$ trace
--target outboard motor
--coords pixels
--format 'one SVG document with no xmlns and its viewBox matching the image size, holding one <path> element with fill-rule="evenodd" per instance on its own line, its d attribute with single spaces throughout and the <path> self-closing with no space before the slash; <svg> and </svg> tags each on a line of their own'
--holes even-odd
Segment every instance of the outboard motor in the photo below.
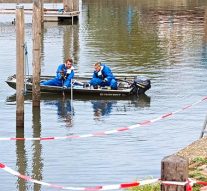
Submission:
<svg viewBox="0 0 207 191">
<path fill-rule="evenodd" d="M 147 90 L 151 88 L 151 83 L 150 79 L 145 78 L 141 78 L 137 76 L 138 77 L 135 77 L 133 84 L 131 86 L 133 87 L 132 92 L 132 94 L 137 95 L 137 96 L 141 94 L 144 94 Z"/>
</svg>

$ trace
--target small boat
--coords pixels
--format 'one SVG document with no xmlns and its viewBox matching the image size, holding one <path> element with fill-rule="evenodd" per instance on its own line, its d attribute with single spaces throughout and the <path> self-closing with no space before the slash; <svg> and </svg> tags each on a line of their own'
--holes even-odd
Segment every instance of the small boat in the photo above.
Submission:
<svg viewBox="0 0 207 191">
<path fill-rule="evenodd" d="M 81 95 L 108 96 L 138 96 L 142 94 L 146 94 L 144 93 L 151 88 L 151 83 L 150 79 L 135 77 L 122 77 L 120 76 L 116 78 L 118 83 L 118 87 L 117 90 L 113 90 L 109 87 L 108 86 L 95 88 L 93 86 L 89 86 L 88 83 L 90 79 L 89 77 L 85 77 L 76 75 L 76 76 L 72 81 L 72 89 L 70 88 L 63 89 L 65 88 L 58 86 L 52 86 L 40 85 L 40 89 L 41 93 L 59 94 L 64 92 L 64 94 L 71 94 L 71 92 L 75 95 Z M 29 75 L 25 77 L 25 86 L 26 92 L 32 92 L 32 77 L 33 76 Z M 9 76 L 6 82 L 9 86 L 15 89 L 16 89 L 16 75 L 11 75 L 13 76 Z M 48 80 L 54 78 L 54 76 L 41 76 L 40 81 L 43 81 Z"/>
</svg>

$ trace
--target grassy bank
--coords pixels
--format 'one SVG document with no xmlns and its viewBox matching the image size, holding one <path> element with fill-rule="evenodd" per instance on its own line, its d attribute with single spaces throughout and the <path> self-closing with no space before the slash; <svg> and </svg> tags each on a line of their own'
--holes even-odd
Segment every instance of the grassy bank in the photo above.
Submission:
<svg viewBox="0 0 207 191">
<path fill-rule="evenodd" d="M 207 136 L 204 137 L 194 142 L 183 149 L 177 152 L 176 154 L 183 157 L 187 158 L 189 162 L 189 178 L 192 178 L 198 181 L 202 181 L 207 182 Z M 130 191 L 160 191 L 160 184 L 156 184 L 154 185 L 149 185 L 137 187 L 130 189 Z M 200 191 L 201 185 L 197 185 L 197 184 L 193 186 L 193 191 Z"/>
<path fill-rule="evenodd" d="M 189 178 L 190 178 L 194 179 L 198 181 L 202 181 L 207 182 L 207 157 L 195 157 L 191 162 L 189 166 Z M 158 183 L 156 184 L 148 185 L 135 187 L 128 190 L 131 191 L 160 191 L 160 184 Z M 193 191 L 200 191 L 201 185 L 195 184 L 193 187 Z"/>
</svg>

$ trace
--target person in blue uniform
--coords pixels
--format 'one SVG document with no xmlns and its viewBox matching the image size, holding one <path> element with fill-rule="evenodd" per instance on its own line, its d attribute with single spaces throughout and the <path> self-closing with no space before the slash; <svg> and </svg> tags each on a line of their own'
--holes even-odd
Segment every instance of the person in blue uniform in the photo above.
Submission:
<svg viewBox="0 0 207 191">
<path fill-rule="evenodd" d="M 71 58 L 68 58 L 65 62 L 64 64 L 60 64 L 57 69 L 56 73 L 56 77 L 53 79 L 47 81 L 41 82 L 41 85 L 58 86 L 63 86 L 61 87 L 66 88 L 71 87 L 71 81 L 74 76 L 74 72 L 73 61 Z"/>
<path fill-rule="evenodd" d="M 94 66 L 95 70 L 93 74 L 93 76 L 89 83 L 92 86 L 96 89 L 98 88 L 98 86 L 104 87 L 106 86 L 110 86 L 113 90 L 117 89 L 117 82 L 110 68 L 106 65 L 101 63 L 102 62 L 97 62 Z"/>
</svg>

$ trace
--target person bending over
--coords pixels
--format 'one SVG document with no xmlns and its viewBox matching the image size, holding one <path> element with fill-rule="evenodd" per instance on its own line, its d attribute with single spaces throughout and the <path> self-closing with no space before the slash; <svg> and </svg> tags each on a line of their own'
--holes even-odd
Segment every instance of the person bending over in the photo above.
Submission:
<svg viewBox="0 0 207 191">
<path fill-rule="evenodd" d="M 68 58 L 65 62 L 64 64 L 60 64 L 57 69 L 56 73 L 56 77 L 53 79 L 47 81 L 41 82 L 41 85 L 58 86 L 63 86 L 61 87 L 66 88 L 71 87 L 71 81 L 74 76 L 74 72 L 73 61 L 71 58 Z"/>
<path fill-rule="evenodd" d="M 106 65 L 101 63 L 102 62 L 97 62 L 94 66 L 95 70 L 93 74 L 93 76 L 89 83 L 91 85 L 96 89 L 98 88 L 98 86 L 104 87 L 106 86 L 110 86 L 113 90 L 117 89 L 117 82 L 113 74 L 112 73 L 110 68 Z"/>
</svg>

